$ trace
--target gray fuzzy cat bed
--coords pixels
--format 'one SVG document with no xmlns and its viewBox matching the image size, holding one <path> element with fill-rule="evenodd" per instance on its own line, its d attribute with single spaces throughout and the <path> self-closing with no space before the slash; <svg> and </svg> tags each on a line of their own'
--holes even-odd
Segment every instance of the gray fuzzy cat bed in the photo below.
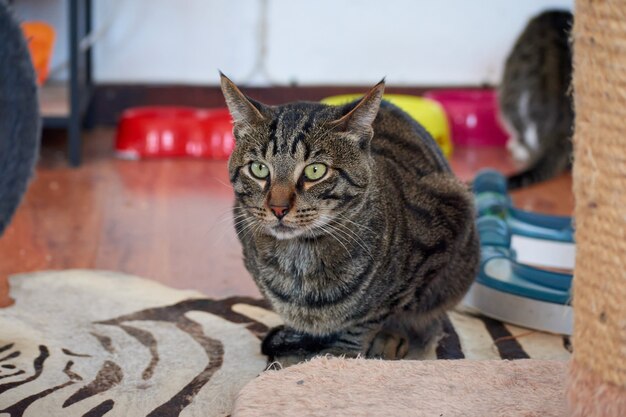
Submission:
<svg viewBox="0 0 626 417">
<path fill-rule="evenodd" d="M 25 191 L 34 166 L 39 147 L 40 125 L 39 109 L 35 79 L 35 74 L 25 40 L 17 20 L 12 14 L 4 0 L 0 0 L 0 237 L 9 223 Z"/>
<path fill-rule="evenodd" d="M 211 300 L 196 292 L 171 289 L 152 281 L 118 273 L 85 270 L 45 272 L 10 277 L 11 296 L 16 304 L 0 310 L 0 416 L 223 416 L 231 413 L 234 399 L 242 387 L 263 372 L 267 359 L 260 354 L 260 341 L 269 328 L 281 324 L 279 317 L 269 310 L 266 302 L 245 297 Z M 526 386 L 527 361 L 496 361 L 505 365 L 502 368 L 493 368 L 499 371 L 490 377 L 471 374 L 467 366 L 481 368 L 481 361 L 424 361 L 379 362 L 379 361 L 318 360 L 278 372 L 266 372 L 243 391 L 237 402 L 237 413 L 252 415 L 250 410 L 264 410 L 253 415 L 304 415 L 335 407 L 341 399 L 348 409 L 355 410 L 360 395 L 371 389 L 380 392 L 378 397 L 397 398 L 401 391 L 407 395 L 397 406 L 423 407 L 418 401 L 423 390 L 442 381 L 442 376 L 452 384 L 464 381 L 454 377 L 465 375 L 471 385 L 445 386 L 441 394 L 447 401 L 456 398 L 452 393 L 478 386 L 508 405 L 513 394 L 526 394 L 530 386 L 542 392 L 543 384 Z M 465 313 L 451 312 L 445 326 L 446 334 L 428 354 L 431 359 L 525 359 L 525 358 L 566 360 L 569 358 L 567 338 L 529 331 Z M 549 364 L 550 373 L 560 372 L 561 363 Z M 306 412 L 290 412 L 288 407 L 306 407 Z M 313 387 L 314 381 L 325 381 L 324 386 Z M 324 397 L 335 386 L 333 397 Z M 367 414 L 370 411 L 363 409 L 355 415 Z M 507 378 L 498 370 L 509 371 Z"/>
</svg>

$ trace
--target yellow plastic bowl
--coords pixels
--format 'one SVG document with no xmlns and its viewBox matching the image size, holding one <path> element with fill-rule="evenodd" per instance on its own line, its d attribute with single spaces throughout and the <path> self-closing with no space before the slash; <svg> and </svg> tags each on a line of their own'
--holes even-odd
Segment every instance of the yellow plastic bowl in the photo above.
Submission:
<svg viewBox="0 0 626 417">
<path fill-rule="evenodd" d="M 449 158 L 452 153 L 453 148 L 450 135 L 450 130 L 445 111 L 439 103 L 433 100 L 425 98 L 406 95 L 387 94 L 382 98 L 397 106 L 403 110 L 423 126 L 429 132 L 441 149 L 446 158 Z M 360 94 L 348 94 L 324 98 L 321 102 L 330 105 L 343 105 L 362 97 Z"/>
</svg>

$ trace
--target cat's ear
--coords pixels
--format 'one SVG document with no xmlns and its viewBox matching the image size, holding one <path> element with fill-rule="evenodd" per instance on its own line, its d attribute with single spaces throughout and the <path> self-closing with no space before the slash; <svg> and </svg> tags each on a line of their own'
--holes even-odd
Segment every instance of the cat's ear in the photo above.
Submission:
<svg viewBox="0 0 626 417">
<path fill-rule="evenodd" d="M 253 125 L 264 121 L 265 117 L 263 114 L 264 110 L 264 106 L 261 104 L 253 101 L 244 95 L 234 83 L 220 71 L 221 87 L 226 103 L 233 118 L 235 125 Z"/>
<path fill-rule="evenodd" d="M 362 135 L 366 134 L 371 136 L 372 132 L 372 125 L 378 113 L 383 95 L 385 86 L 385 80 L 383 79 L 368 92 L 357 104 L 353 109 L 339 119 L 333 122 L 337 129 Z"/>
</svg>

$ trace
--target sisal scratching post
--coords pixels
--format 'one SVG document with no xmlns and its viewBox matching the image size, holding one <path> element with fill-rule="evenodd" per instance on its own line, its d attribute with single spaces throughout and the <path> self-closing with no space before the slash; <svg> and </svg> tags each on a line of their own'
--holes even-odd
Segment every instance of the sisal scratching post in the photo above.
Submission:
<svg viewBox="0 0 626 417">
<path fill-rule="evenodd" d="M 626 416 L 626 0 L 577 0 L 574 30 L 574 83 L 576 116 L 574 181 L 577 252 L 574 286 L 575 327 L 574 336 L 574 353 L 571 365 L 568 392 L 570 410 L 572 416 Z"/>
</svg>

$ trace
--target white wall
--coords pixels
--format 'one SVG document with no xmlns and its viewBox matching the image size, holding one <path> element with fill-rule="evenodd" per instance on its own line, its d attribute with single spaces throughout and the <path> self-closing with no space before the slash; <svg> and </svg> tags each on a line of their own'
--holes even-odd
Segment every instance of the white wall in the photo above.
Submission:
<svg viewBox="0 0 626 417">
<path fill-rule="evenodd" d="M 248 81 L 258 85 L 295 83 L 302 84 L 370 84 L 385 76 L 391 85 L 465 85 L 497 82 L 505 56 L 530 16 L 548 7 L 572 8 L 573 0 L 478 1 L 456 0 L 268 0 L 266 75 L 258 73 L 250 79 L 259 46 L 260 0 L 94 0 L 94 28 L 105 28 L 95 48 L 95 80 L 104 83 L 158 83 L 217 84 L 217 68 L 221 69 L 237 82 Z M 57 8 L 64 7 L 65 0 L 19 0 L 25 18 L 43 6 L 57 26 L 61 25 Z M 59 46 L 53 63 L 62 61 L 68 49 Z"/>
</svg>

